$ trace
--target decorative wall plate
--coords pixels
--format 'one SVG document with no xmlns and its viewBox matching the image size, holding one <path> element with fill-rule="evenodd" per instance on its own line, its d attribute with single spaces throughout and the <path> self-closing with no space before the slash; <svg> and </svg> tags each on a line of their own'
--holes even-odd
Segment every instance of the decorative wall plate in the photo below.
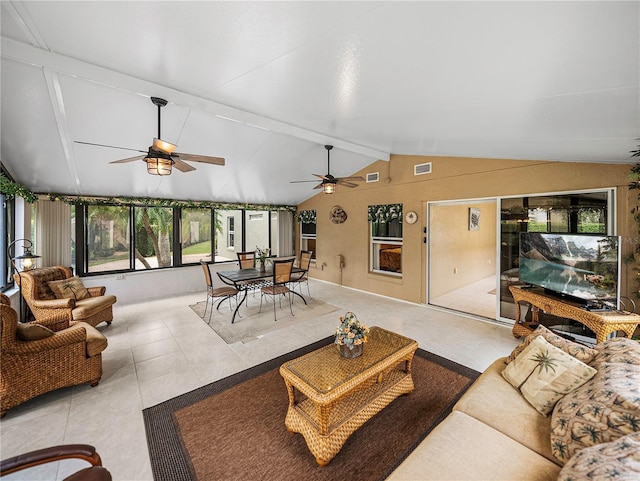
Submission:
<svg viewBox="0 0 640 481">
<path fill-rule="evenodd" d="M 410 211 L 406 213 L 405 217 L 405 221 L 409 224 L 413 224 L 417 221 L 418 217 L 417 218 L 417 213 L 413 211 Z"/>
<path fill-rule="evenodd" d="M 330 218 L 332 222 L 336 224 L 340 224 L 345 222 L 347 218 L 347 214 L 346 213 L 342 208 L 341 206 L 337 205 L 333 207 L 332 206 L 330 213 Z"/>
</svg>

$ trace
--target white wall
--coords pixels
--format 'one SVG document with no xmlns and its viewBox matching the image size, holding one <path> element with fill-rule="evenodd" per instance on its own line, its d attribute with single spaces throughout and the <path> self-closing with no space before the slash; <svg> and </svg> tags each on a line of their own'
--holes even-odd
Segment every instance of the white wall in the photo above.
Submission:
<svg viewBox="0 0 640 481">
<path fill-rule="evenodd" d="M 206 297 L 206 286 L 204 276 L 201 265 L 187 267 L 163 269 L 86 277 L 81 278 L 85 286 L 106 286 L 106 293 L 115 295 L 118 299 L 118 303 L 131 304 L 145 301 L 150 299 L 171 297 L 194 292 L 202 292 L 203 301 Z M 215 285 L 222 285 L 215 272 L 218 271 L 239 269 L 237 262 L 212 265 L 210 266 Z"/>
</svg>

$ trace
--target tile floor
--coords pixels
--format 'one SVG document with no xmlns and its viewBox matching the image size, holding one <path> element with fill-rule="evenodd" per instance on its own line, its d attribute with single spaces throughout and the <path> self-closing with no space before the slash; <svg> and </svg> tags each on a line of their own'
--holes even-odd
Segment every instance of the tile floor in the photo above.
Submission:
<svg viewBox="0 0 640 481">
<path fill-rule="evenodd" d="M 273 332 L 246 344 L 226 345 L 188 306 L 205 299 L 204 292 L 199 292 L 172 298 L 133 304 L 116 303 L 112 326 L 100 325 L 99 329 L 108 337 L 109 346 L 103 354 L 103 378 L 97 387 L 77 386 L 48 393 L 10 410 L 0 422 L 0 455 L 2 459 L 35 449 L 63 443 L 87 443 L 95 446 L 116 481 L 152 481 L 152 477 L 141 410 L 332 334 L 337 326 L 336 312 L 313 320 L 299 323 L 286 331 Z M 509 327 L 427 306 L 397 301 L 326 283 L 311 280 L 311 292 L 314 297 L 355 312 L 365 323 L 390 329 L 417 340 L 422 348 L 480 371 L 487 367 L 495 358 L 508 354 L 517 343 Z M 60 479 L 87 464 L 71 461 L 31 469 L 27 475 L 18 473 L 3 479 L 16 480 Z"/>
</svg>

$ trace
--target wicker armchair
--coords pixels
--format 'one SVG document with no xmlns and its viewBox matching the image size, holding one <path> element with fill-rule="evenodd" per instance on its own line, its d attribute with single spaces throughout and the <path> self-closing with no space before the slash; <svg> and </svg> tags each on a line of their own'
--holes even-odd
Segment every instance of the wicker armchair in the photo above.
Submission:
<svg viewBox="0 0 640 481">
<path fill-rule="evenodd" d="M 22 295 L 29 306 L 37 323 L 56 331 L 63 329 L 80 321 L 85 322 L 95 327 L 102 322 L 111 324 L 113 317 L 112 305 L 117 301 L 116 297 L 112 295 L 105 295 L 105 286 L 88 287 L 89 298 L 79 300 L 71 299 L 57 299 L 48 284 L 49 281 L 63 280 L 73 277 L 72 269 L 62 266 L 57 266 L 25 271 L 13 275 L 17 284 L 21 284 Z"/>
<path fill-rule="evenodd" d="M 72 459 L 79 459 L 87 462 L 91 465 L 67 477 L 62 481 L 111 481 L 112 477 L 108 470 L 102 466 L 102 461 L 99 455 L 93 446 L 85 444 L 68 444 L 62 445 L 54 446 L 26 453 L 4 460 L 0 464 L 0 476 L 3 476 L 44 464 Z"/>
<path fill-rule="evenodd" d="M 60 388 L 86 383 L 96 386 L 102 375 L 102 361 L 101 352 L 106 346 L 106 339 L 96 329 L 83 322 L 58 332 L 49 333 L 47 337 L 38 340 L 22 341 L 17 338 L 18 323 L 16 311 L 7 304 L 6 296 L 0 299 L 0 347 L 2 354 L 2 361 L 0 365 L 0 417 L 4 416 L 9 409 L 41 394 Z"/>
</svg>

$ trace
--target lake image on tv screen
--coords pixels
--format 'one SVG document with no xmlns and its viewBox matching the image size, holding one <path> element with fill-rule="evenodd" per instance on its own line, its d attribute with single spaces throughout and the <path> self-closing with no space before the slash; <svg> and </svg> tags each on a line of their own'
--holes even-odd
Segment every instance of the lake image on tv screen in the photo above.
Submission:
<svg viewBox="0 0 640 481">
<path fill-rule="evenodd" d="M 618 252 L 617 237 L 611 236 L 559 235 L 535 233 L 523 233 L 520 240 L 520 281 L 543 287 L 549 290 L 585 300 L 616 300 L 618 292 Z"/>
</svg>

